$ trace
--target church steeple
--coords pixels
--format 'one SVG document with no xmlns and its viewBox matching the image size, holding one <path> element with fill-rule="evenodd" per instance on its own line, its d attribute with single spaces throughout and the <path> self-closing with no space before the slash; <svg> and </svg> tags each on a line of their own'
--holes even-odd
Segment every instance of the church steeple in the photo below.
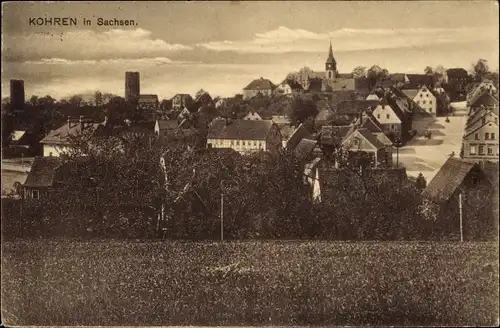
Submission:
<svg viewBox="0 0 500 328">
<path fill-rule="evenodd" d="M 331 38 L 330 41 L 329 54 L 325 64 L 327 77 L 328 79 L 332 79 L 336 77 L 337 73 L 336 61 L 333 55 L 333 51 L 332 47 Z"/>
</svg>

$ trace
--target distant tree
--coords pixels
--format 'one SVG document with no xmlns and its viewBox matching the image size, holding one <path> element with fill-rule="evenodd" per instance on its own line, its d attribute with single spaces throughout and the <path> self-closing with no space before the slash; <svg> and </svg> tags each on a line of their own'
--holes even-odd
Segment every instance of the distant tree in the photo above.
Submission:
<svg viewBox="0 0 500 328">
<path fill-rule="evenodd" d="M 434 74 L 434 70 L 431 66 L 427 66 L 424 70 L 424 73 L 427 75 L 432 75 Z"/>
<path fill-rule="evenodd" d="M 206 93 L 209 93 L 203 89 L 200 89 L 200 90 L 196 92 L 195 96 L 195 100 L 196 99 L 200 96 Z"/>
<path fill-rule="evenodd" d="M 368 69 L 366 76 L 368 80 L 369 86 L 371 88 L 376 85 L 379 81 L 388 76 L 389 76 L 389 73 L 387 69 L 383 69 L 379 66 L 378 65 L 374 65 Z"/>
<path fill-rule="evenodd" d="M 487 60 L 483 59 L 478 59 L 478 61 L 473 66 L 473 76 L 475 81 L 478 82 L 482 81 L 488 74 L 490 72 Z"/>
<path fill-rule="evenodd" d="M 318 114 L 318 110 L 315 102 L 309 99 L 305 99 L 301 97 L 296 97 L 291 101 L 290 115 L 290 119 L 293 124 L 304 123 L 309 117 L 314 117 Z"/>
<path fill-rule="evenodd" d="M 94 95 L 94 102 L 96 106 L 101 106 L 103 103 L 103 97 L 101 92 L 100 91 L 96 91 Z"/>
<path fill-rule="evenodd" d="M 358 66 L 353 69 L 352 73 L 355 79 L 356 78 L 365 77 L 367 73 L 367 68 L 364 66 Z"/>
</svg>

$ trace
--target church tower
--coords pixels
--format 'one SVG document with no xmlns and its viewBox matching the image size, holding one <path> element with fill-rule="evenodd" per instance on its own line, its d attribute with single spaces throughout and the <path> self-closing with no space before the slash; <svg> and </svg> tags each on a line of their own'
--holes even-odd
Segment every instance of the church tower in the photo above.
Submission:
<svg viewBox="0 0 500 328">
<path fill-rule="evenodd" d="M 336 61 L 333 55 L 332 45 L 330 39 L 330 43 L 329 54 L 325 64 L 326 68 L 326 78 L 330 80 L 332 80 L 336 78 L 337 74 L 337 66 Z"/>
</svg>

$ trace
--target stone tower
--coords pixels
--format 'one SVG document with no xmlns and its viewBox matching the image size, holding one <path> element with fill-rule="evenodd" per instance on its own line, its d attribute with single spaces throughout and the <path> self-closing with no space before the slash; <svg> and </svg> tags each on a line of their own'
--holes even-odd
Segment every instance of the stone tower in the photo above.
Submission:
<svg viewBox="0 0 500 328">
<path fill-rule="evenodd" d="M 327 79 L 331 80 L 336 78 L 337 74 L 337 66 L 336 61 L 333 55 L 332 45 L 330 39 L 330 43 L 329 54 L 325 64 L 326 76 Z"/>
</svg>

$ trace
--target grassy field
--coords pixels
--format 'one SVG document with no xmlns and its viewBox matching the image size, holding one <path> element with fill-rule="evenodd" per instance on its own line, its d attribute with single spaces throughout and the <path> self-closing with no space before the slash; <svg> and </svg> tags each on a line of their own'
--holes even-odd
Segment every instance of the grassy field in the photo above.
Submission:
<svg viewBox="0 0 500 328">
<path fill-rule="evenodd" d="M 491 243 L 395 243 L 295 242 L 231 242 L 227 243 L 154 241 L 148 242 L 97 241 L 91 242 L 61 241 L 24 241 L 16 240 L 2 244 L 2 319 L 6 325 L 217 325 L 257 324 L 262 325 L 363 325 L 498 325 L 498 245 Z"/>
</svg>

